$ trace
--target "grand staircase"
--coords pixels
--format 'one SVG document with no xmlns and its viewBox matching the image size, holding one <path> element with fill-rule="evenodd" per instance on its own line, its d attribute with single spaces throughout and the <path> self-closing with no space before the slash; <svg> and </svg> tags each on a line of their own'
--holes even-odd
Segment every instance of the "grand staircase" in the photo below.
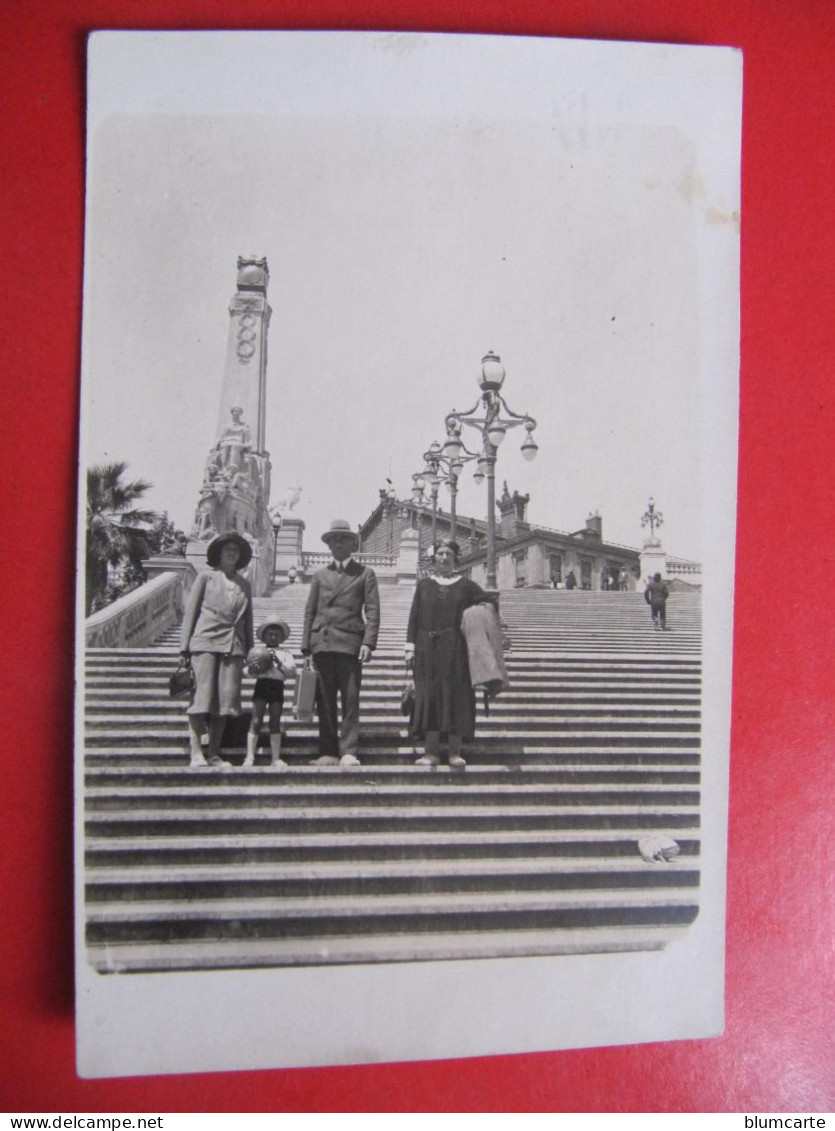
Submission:
<svg viewBox="0 0 835 1131">
<path fill-rule="evenodd" d="M 360 768 L 311 768 L 316 753 L 316 724 L 296 722 L 285 704 L 287 772 L 271 770 L 266 735 L 254 769 L 225 772 L 188 770 L 185 706 L 167 699 L 167 679 L 176 665 L 177 637 L 172 632 L 151 648 L 87 650 L 85 763 L 86 929 L 90 961 L 100 972 L 132 972 L 660 949 L 676 938 L 699 913 L 700 603 L 696 593 L 673 594 L 668 604 L 669 632 L 655 631 L 641 594 L 525 590 L 502 593 L 501 608 L 513 641 L 508 665 L 512 688 L 478 715 L 477 738 L 465 771 L 419 767 L 399 706 L 404 677 L 403 648 L 411 588 L 382 587 L 382 625 L 378 649 L 363 675 Z M 294 629 L 287 645 L 298 650 L 306 586 L 296 585 L 256 601 L 256 620 L 277 611 Z M 643 860 L 637 842 L 649 833 L 672 837 L 681 853 L 671 862 Z M 239 765 L 244 750 L 227 747 L 225 757 Z"/>
</svg>

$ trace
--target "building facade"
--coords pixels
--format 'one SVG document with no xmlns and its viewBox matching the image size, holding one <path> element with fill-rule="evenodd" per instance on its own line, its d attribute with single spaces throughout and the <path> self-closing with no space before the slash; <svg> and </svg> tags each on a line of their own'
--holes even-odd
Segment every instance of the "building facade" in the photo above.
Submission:
<svg viewBox="0 0 835 1131">
<path fill-rule="evenodd" d="M 606 542 L 603 537 L 602 520 L 600 514 L 590 514 L 583 528 L 572 533 L 530 524 L 527 520 L 528 495 L 510 494 L 506 482 L 497 506 L 496 538 L 497 584 L 499 589 L 538 587 L 576 588 L 585 590 L 634 589 L 641 584 L 641 553 L 639 549 Z M 361 554 L 396 554 L 404 530 L 417 531 L 419 552 L 419 568 L 426 570 L 431 563 L 431 547 L 440 538 L 449 537 L 453 529 L 453 519 L 450 513 L 408 500 L 400 500 L 381 490 L 379 503 L 359 529 Z M 486 521 L 459 515 L 454 522 L 456 540 L 461 548 L 460 569 L 477 582 L 486 586 Z M 698 563 L 681 563 L 685 567 L 692 567 L 689 576 L 695 579 Z"/>
</svg>

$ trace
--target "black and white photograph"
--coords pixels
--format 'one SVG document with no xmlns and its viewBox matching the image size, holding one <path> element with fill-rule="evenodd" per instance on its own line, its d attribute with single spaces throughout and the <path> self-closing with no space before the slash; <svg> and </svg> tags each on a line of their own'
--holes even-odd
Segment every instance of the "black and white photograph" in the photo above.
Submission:
<svg viewBox="0 0 835 1131">
<path fill-rule="evenodd" d="M 672 1040 L 720 1034 L 723 1025 L 724 911 L 738 405 L 741 55 L 728 48 L 479 36 L 342 32 L 98 32 L 89 39 L 86 226 L 80 427 L 76 689 L 76 964 L 79 1073 L 88 1077 L 423 1059 Z"/>
</svg>

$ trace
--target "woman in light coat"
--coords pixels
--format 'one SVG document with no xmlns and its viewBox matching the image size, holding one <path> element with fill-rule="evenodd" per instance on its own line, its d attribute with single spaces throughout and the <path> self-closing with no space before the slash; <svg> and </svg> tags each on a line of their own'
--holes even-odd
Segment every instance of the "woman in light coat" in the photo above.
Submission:
<svg viewBox="0 0 835 1131">
<path fill-rule="evenodd" d="M 252 559 L 252 547 L 241 535 L 232 532 L 219 535 L 208 545 L 206 557 L 209 569 L 199 574 L 190 592 L 181 632 L 180 655 L 190 661 L 195 679 L 194 697 L 187 711 L 190 736 L 190 768 L 232 769 L 231 765 L 220 758 L 220 750 L 226 718 L 241 714 L 241 690 L 244 660 L 253 643 L 253 617 L 251 589 L 248 581 L 238 574 Z M 202 752 L 201 738 L 208 732 L 207 758 Z"/>
</svg>

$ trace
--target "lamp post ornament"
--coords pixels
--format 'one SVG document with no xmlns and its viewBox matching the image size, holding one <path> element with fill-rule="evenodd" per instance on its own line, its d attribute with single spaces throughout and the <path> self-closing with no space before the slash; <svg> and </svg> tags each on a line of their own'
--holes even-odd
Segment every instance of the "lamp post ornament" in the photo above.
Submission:
<svg viewBox="0 0 835 1131">
<path fill-rule="evenodd" d="M 437 507 L 439 486 L 444 483 L 450 491 L 450 538 L 455 541 L 457 529 L 457 498 L 459 477 L 465 463 L 480 458 L 479 453 L 469 451 L 460 441 L 460 424 L 457 430 L 448 428 L 447 440 L 443 447 L 435 440 L 423 455 L 424 467 L 422 471 L 413 475 L 413 495 L 415 502 L 423 504 L 426 500 L 425 487 L 429 486 L 429 498 L 433 509 L 432 544 L 435 544 L 437 536 Z M 450 456 L 446 452 L 448 444 L 453 444 L 454 454 Z"/>
<path fill-rule="evenodd" d="M 650 536 L 647 544 L 653 544 L 657 542 L 655 535 L 655 530 L 663 524 L 663 514 L 655 509 L 655 500 L 651 496 L 648 501 L 648 509 L 642 517 L 641 522 L 642 527 L 650 526 Z"/>
<path fill-rule="evenodd" d="M 523 425 L 526 432 L 521 448 L 523 457 L 529 461 L 535 458 L 538 447 L 532 436 L 537 421 L 528 414 L 518 414 L 508 407 L 500 391 L 505 378 L 505 371 L 500 358 L 490 351 L 482 360 L 481 371 L 478 381 L 482 394 L 474 406 L 465 412 L 452 411 L 446 415 L 447 441 L 443 448 L 444 455 L 451 460 L 459 460 L 465 449 L 460 439 L 462 426 L 467 425 L 476 429 L 481 434 L 482 446 L 474 478 L 478 482 L 487 480 L 487 588 L 496 588 L 495 490 L 495 466 L 498 448 L 509 429 Z M 482 414 L 477 415 L 480 405 Z"/>
</svg>

